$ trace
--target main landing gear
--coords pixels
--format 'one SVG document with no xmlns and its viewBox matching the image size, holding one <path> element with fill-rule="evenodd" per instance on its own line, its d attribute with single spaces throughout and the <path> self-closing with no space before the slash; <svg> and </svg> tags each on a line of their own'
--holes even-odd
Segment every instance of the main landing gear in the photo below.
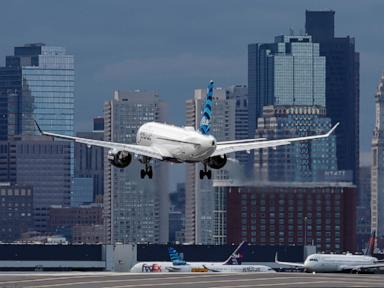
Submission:
<svg viewBox="0 0 384 288">
<path fill-rule="evenodd" d="M 147 178 L 152 179 L 153 175 L 153 173 L 152 167 L 149 163 L 151 159 L 148 157 L 143 157 L 142 161 L 141 161 L 145 166 L 145 168 L 140 171 L 140 175 L 141 179 L 144 179 L 147 174 L 148 176 L 149 177 Z"/>
<path fill-rule="evenodd" d="M 206 175 L 208 179 L 211 179 L 212 177 L 212 171 L 207 169 L 207 164 L 204 163 L 204 170 L 200 170 L 200 179 L 203 179 Z"/>
</svg>

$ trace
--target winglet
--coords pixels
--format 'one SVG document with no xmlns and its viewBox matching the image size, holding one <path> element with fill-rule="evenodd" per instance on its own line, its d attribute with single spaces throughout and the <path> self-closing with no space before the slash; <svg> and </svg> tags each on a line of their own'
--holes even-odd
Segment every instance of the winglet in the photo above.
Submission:
<svg viewBox="0 0 384 288">
<path fill-rule="evenodd" d="M 41 134 L 45 134 L 44 133 L 40 127 L 35 119 L 33 119 L 35 123 L 35 125 L 36 125 L 38 129 Z"/>
<path fill-rule="evenodd" d="M 327 135 L 327 137 L 331 135 L 339 125 L 341 123 L 337 122 L 329 131 L 326 135 Z"/>
<path fill-rule="evenodd" d="M 276 252 L 275 257 L 275 263 L 276 263 L 280 262 L 278 260 L 278 252 Z"/>
</svg>

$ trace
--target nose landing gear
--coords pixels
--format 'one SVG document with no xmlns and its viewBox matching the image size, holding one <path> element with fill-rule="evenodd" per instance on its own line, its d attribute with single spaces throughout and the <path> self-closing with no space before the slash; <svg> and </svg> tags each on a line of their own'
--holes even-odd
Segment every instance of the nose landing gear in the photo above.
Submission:
<svg viewBox="0 0 384 288">
<path fill-rule="evenodd" d="M 144 179 L 147 174 L 148 176 L 149 177 L 147 178 L 152 179 L 153 175 L 153 173 L 152 167 L 149 163 L 151 159 L 148 157 L 143 157 L 142 161 L 140 162 L 144 163 L 145 167 L 144 169 L 141 169 L 140 174 L 141 179 Z"/>
<path fill-rule="evenodd" d="M 204 178 L 206 175 L 208 179 L 211 179 L 212 177 L 212 171 L 207 169 L 207 164 L 204 163 L 204 170 L 200 170 L 200 179 L 204 179 Z"/>
</svg>

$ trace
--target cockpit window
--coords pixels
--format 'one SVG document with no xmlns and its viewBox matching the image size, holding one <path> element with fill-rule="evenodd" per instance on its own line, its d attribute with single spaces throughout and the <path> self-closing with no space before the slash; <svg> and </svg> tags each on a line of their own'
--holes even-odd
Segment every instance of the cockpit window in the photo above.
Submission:
<svg viewBox="0 0 384 288">
<path fill-rule="evenodd" d="M 310 258 L 309 261 L 318 262 L 318 259 L 314 258 Z"/>
</svg>

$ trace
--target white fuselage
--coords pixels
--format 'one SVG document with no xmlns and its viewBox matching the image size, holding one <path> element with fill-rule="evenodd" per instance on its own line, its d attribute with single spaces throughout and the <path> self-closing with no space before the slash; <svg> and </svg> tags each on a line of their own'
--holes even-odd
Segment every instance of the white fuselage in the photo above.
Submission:
<svg viewBox="0 0 384 288">
<path fill-rule="evenodd" d="M 362 265 L 371 265 L 377 263 L 377 258 L 369 256 L 348 254 L 344 255 L 332 254 L 312 254 L 305 259 L 304 266 L 305 270 L 312 272 L 338 272 L 356 268 Z"/>
<path fill-rule="evenodd" d="M 175 265 L 171 262 L 160 261 L 158 262 L 140 262 L 136 264 L 132 267 L 130 271 L 138 273 L 153 272 L 238 272 L 262 272 L 271 273 L 275 272 L 272 268 L 262 265 L 228 265 L 220 263 L 212 262 L 189 262 L 184 265 Z"/>
<path fill-rule="evenodd" d="M 140 145 L 150 146 L 156 149 L 166 156 L 167 160 L 178 162 L 199 162 L 208 158 L 216 150 L 216 139 L 211 135 L 204 135 L 197 131 L 192 127 L 180 127 L 154 122 L 149 122 L 142 125 L 139 129 L 136 136 L 136 143 Z"/>
</svg>

